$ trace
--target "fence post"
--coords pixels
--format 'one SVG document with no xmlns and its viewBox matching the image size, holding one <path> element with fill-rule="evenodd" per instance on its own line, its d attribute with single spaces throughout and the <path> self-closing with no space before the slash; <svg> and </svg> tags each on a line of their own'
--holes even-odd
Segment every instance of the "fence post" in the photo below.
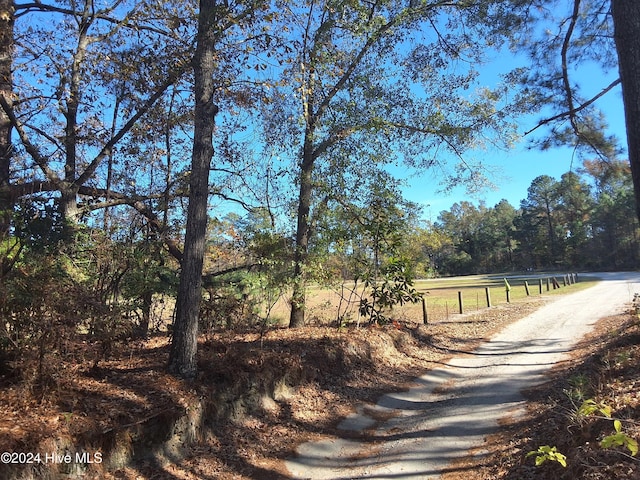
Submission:
<svg viewBox="0 0 640 480">
<path fill-rule="evenodd" d="M 504 279 L 506 295 L 506 299 L 507 303 L 510 303 L 510 295 L 511 287 L 507 279 L 505 277 Z"/>
<path fill-rule="evenodd" d="M 550 289 L 550 279 L 548 276 L 546 279 L 546 291 L 549 291 Z"/>
<path fill-rule="evenodd" d="M 423 324 L 427 325 L 428 323 L 428 314 L 427 310 L 426 301 L 425 297 L 423 296 L 421 300 L 422 300 L 422 306 L 423 320 Z"/>
<path fill-rule="evenodd" d="M 542 278 L 539 278 L 539 294 L 541 295 L 543 291 L 543 282 Z"/>
<path fill-rule="evenodd" d="M 492 304 L 491 306 L 490 288 L 489 287 L 485 287 L 486 299 L 487 304 L 487 308 L 491 308 Z"/>
<path fill-rule="evenodd" d="M 460 291 L 458 291 L 459 310 L 459 313 L 462 314 L 463 314 L 463 307 L 462 292 Z"/>
<path fill-rule="evenodd" d="M 530 291 L 528 283 L 529 282 L 525 280 L 524 283 L 526 294 L 528 296 L 530 296 Z"/>
</svg>

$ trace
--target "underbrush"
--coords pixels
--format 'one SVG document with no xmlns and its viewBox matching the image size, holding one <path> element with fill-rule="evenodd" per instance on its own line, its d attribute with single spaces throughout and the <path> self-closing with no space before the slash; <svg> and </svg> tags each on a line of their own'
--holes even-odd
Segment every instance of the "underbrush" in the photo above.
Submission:
<svg viewBox="0 0 640 480">
<path fill-rule="evenodd" d="M 415 364 L 425 364 L 419 360 L 429 338 L 422 326 L 398 326 L 361 329 L 357 332 L 323 327 L 307 327 L 300 329 L 276 329 L 265 332 L 247 333 L 228 332 L 202 338 L 199 357 L 199 377 L 193 382 L 183 382 L 165 373 L 168 338 L 159 336 L 114 348 L 109 359 L 103 360 L 97 368 L 91 357 L 81 359 L 81 345 L 76 345 L 76 362 L 57 366 L 64 373 L 45 400 L 19 384 L 5 385 L 0 396 L 0 451 L 19 452 L 41 452 L 63 448 L 101 453 L 105 465 L 79 465 L 83 478 L 163 478 L 161 471 L 189 464 L 191 456 L 198 452 L 198 468 L 205 468 L 215 478 L 254 478 L 250 472 L 262 472 L 260 478 L 279 478 L 276 465 L 261 471 L 260 461 L 274 461 L 291 453 L 292 439 L 331 431 L 336 417 L 350 413 L 354 400 L 370 401 L 386 390 L 396 388 L 396 383 L 415 374 Z M 203 413 L 196 419 L 198 436 L 187 443 L 176 427 L 185 416 L 197 410 Z M 169 437 L 186 459 L 172 458 L 173 465 L 163 465 L 156 454 Z M 33 472 L 19 473 L 15 465 L 0 465 L 0 478 L 32 478 Z M 187 473 L 185 478 L 201 478 L 201 474 Z M 113 461 L 114 454 L 127 457 Z M 404 346 L 402 352 L 396 349 L 395 344 Z M 327 399 L 334 405 L 327 411 Z"/>
<path fill-rule="evenodd" d="M 483 311 L 481 315 L 456 316 L 450 321 L 426 325 L 397 321 L 384 326 L 370 326 L 365 328 L 305 327 L 300 329 L 262 328 L 241 332 L 223 331 L 202 335 L 199 351 L 199 377 L 193 381 L 181 381 L 167 374 L 168 338 L 164 335 L 114 344 L 109 356 L 96 365 L 94 347 L 77 336 L 77 342 L 67 344 L 65 361 L 55 367 L 62 373 L 45 398 L 37 396 L 22 383 L 3 383 L 0 392 L 0 447 L 7 451 L 32 451 L 39 448 L 73 447 L 103 454 L 105 464 L 89 466 L 84 478 L 155 479 L 189 479 L 214 478 L 223 480 L 288 478 L 281 463 L 298 443 L 334 434 L 337 421 L 349 414 L 362 402 L 373 402 L 383 393 L 404 389 L 412 379 L 462 350 L 472 349 L 488 336 L 539 307 L 537 302 L 525 302 Z M 183 455 L 162 463 L 153 454 L 153 441 L 162 442 L 161 436 L 172 435 L 170 425 L 186 413 L 201 425 L 199 437 L 190 446 L 182 444 L 179 429 L 174 428 L 175 445 L 181 446 Z M 120 466 L 107 466 L 108 453 L 117 449 L 121 452 Z"/>
</svg>

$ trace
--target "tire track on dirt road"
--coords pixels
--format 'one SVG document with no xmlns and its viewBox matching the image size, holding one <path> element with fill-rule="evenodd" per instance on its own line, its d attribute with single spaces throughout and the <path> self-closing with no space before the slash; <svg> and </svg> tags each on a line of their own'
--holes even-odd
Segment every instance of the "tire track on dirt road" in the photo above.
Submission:
<svg viewBox="0 0 640 480">
<path fill-rule="evenodd" d="M 444 366 L 430 371 L 417 379 L 411 390 L 383 395 L 375 406 L 360 410 L 343 421 L 339 427 L 345 432 L 344 438 L 336 438 L 299 445 L 296 457 L 285 461 L 293 479 L 325 479 L 436 479 L 451 469 L 450 463 L 464 457 L 470 449 L 482 446 L 486 437 L 496 432 L 501 418 L 518 415 L 525 405 L 521 390 L 543 382 L 545 373 L 563 358 L 600 318 L 622 312 L 640 289 L 640 274 L 633 272 L 597 274 L 603 281 L 585 290 L 562 296 L 514 323 L 472 352 L 455 357 Z M 362 439 L 353 439 L 353 433 L 367 430 Z"/>
</svg>

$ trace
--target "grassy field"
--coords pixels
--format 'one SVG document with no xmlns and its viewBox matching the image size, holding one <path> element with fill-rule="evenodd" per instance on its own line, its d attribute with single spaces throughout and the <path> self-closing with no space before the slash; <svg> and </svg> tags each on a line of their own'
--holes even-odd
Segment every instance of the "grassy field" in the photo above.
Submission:
<svg viewBox="0 0 640 480">
<path fill-rule="evenodd" d="M 542 274 L 528 275 L 480 275 L 422 280 L 416 281 L 414 285 L 419 292 L 423 293 L 429 322 L 445 321 L 460 313 L 459 295 L 461 296 L 463 313 L 469 313 L 487 308 L 487 289 L 488 289 L 492 307 L 507 303 L 505 277 L 510 285 L 509 299 L 512 303 L 527 298 L 525 282 L 529 285 L 529 296 L 548 295 L 563 294 L 592 286 L 596 279 L 578 276 L 577 283 L 573 283 L 561 274 L 554 273 L 546 275 Z M 314 286 L 308 289 L 308 322 L 324 324 L 337 322 L 338 317 L 342 317 L 351 322 L 367 321 L 358 315 L 359 298 L 366 293 L 362 285 L 355 285 L 351 281 L 331 288 Z M 423 322 L 423 314 L 422 303 L 396 306 L 387 316 L 400 321 Z M 281 298 L 273 309 L 270 316 L 272 322 L 286 324 L 289 311 L 288 298 Z M 554 289 L 552 279 L 556 277 L 559 287 Z"/>
</svg>

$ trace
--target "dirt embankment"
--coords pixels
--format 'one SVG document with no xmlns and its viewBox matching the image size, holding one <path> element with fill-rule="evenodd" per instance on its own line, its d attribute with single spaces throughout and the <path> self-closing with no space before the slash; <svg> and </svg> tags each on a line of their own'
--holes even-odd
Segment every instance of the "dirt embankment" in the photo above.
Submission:
<svg viewBox="0 0 640 480">
<path fill-rule="evenodd" d="M 263 335 L 222 333 L 202 340 L 200 347 L 200 374 L 195 382 L 183 382 L 166 374 L 167 340 L 161 337 L 123 347 L 111 359 L 92 369 L 92 360 L 82 361 L 82 346 L 78 345 L 78 361 L 63 367 L 64 374 L 44 398 L 4 378 L 0 393 L 0 451 L 40 454 L 40 462 L 0 464 L 2 478 L 58 478 L 58 474 L 100 478 L 215 478 L 220 479 L 265 478 L 286 478 L 280 460 L 291 454 L 296 443 L 330 434 L 341 417 L 353 411 L 359 403 L 373 402 L 383 393 L 401 389 L 414 377 L 440 364 L 460 350 L 469 350 L 506 324 L 536 308 L 545 299 L 532 299 L 526 302 L 485 310 L 472 314 L 452 316 L 450 321 L 427 325 L 395 322 L 387 326 L 339 330 L 327 327 L 308 327 L 294 330 L 276 329 Z M 59 460 L 61 454 L 69 454 L 73 461 Z"/>
<path fill-rule="evenodd" d="M 194 382 L 183 382 L 164 373 L 169 343 L 162 337 L 124 346 L 110 359 L 93 368 L 93 358 L 77 344 L 76 361 L 58 369 L 63 372 L 43 395 L 5 377 L 0 377 L 0 451 L 40 454 L 41 463 L 0 463 L 0 478 L 209 479 L 288 479 L 282 462 L 301 442 L 332 437 L 337 422 L 361 405 L 376 401 L 382 393 L 404 389 L 414 378 L 463 351 L 469 351 L 509 323 L 530 313 L 547 300 L 541 296 L 521 302 L 464 315 L 452 315 L 450 320 L 428 325 L 395 322 L 387 326 L 340 330 L 324 327 L 308 327 L 294 330 L 278 329 L 264 333 L 224 333 L 201 339 L 199 363 L 200 375 Z M 625 455 L 624 448 L 605 451 L 598 446 L 601 438 L 612 433 L 611 421 L 596 419 L 577 422 L 573 413 L 580 394 L 612 406 L 614 416 L 622 417 L 625 431 L 637 440 L 640 436 L 640 367 L 637 363 L 639 327 L 636 315 L 620 315 L 602 320 L 593 334 L 579 345 L 572 362 L 565 362 L 555 369 L 548 383 L 529 392 L 529 417 L 504 424 L 504 434 L 491 438 L 488 444 L 451 468 L 448 480 L 551 478 L 589 479 L 636 478 L 639 462 Z M 552 461 L 538 468 L 525 453 L 550 443 L 567 456 L 567 469 Z M 62 460 L 67 453 L 73 461 Z"/>
</svg>

